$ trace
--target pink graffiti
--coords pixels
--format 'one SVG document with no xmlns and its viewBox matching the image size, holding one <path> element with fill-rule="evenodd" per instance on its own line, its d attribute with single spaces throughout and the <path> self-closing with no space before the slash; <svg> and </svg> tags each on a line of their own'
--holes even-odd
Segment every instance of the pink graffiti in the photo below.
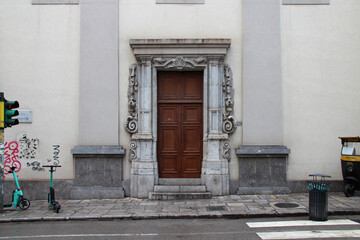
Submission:
<svg viewBox="0 0 360 240">
<path fill-rule="evenodd" d="M 10 171 L 12 166 L 15 166 L 16 168 L 15 172 L 19 172 L 21 168 L 21 164 L 19 161 L 19 154 L 18 156 L 19 150 L 19 146 L 18 142 L 14 141 L 10 142 L 5 142 L 4 151 L 4 174 L 9 174 L 8 171 Z"/>
</svg>

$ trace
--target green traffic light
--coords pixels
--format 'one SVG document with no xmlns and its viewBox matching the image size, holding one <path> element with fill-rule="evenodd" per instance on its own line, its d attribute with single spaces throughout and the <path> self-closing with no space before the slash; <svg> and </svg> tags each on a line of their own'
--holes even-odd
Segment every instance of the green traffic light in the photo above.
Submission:
<svg viewBox="0 0 360 240">
<path fill-rule="evenodd" d="M 19 115 L 19 112 L 16 110 L 11 110 L 19 107 L 19 105 L 18 101 L 9 101 L 5 100 L 4 108 L 5 106 L 4 115 L 4 128 L 11 127 L 14 125 L 18 125 L 19 123 L 18 119 L 13 119 L 11 118 Z"/>
</svg>

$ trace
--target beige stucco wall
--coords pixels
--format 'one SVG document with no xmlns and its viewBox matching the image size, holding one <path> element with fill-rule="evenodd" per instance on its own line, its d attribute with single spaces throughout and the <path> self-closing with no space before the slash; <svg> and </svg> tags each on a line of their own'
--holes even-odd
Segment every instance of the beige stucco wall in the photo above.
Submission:
<svg viewBox="0 0 360 240">
<path fill-rule="evenodd" d="M 73 159 L 70 151 L 78 142 L 78 121 L 79 63 L 79 53 L 80 13 L 78 5 L 31 5 L 31 0 L 0 0 L 0 91 L 4 93 L 7 100 L 18 100 L 20 104 L 20 109 L 32 110 L 32 123 L 21 123 L 15 127 L 5 129 L 5 142 L 18 141 L 19 156 L 27 151 L 33 151 L 27 156 L 35 158 L 25 158 L 19 159 L 22 166 L 18 177 L 23 180 L 40 179 L 49 179 L 48 168 L 44 171 L 35 171 L 27 164 L 36 161 L 42 164 L 54 163 L 54 154 L 58 153 L 59 162 L 63 167 L 56 172 L 55 179 L 70 179 L 74 178 Z M 25 147 L 25 141 L 20 141 L 25 133 L 26 138 L 37 145 L 31 144 Z M 11 179 L 10 175 L 6 175 L 6 179 Z"/>
<path fill-rule="evenodd" d="M 282 5 L 282 73 L 284 128 L 284 145 L 291 149 L 288 164 L 288 180 L 307 180 L 310 173 L 322 173 L 331 175 L 336 179 L 341 179 L 339 155 L 341 146 L 338 137 L 359 135 L 360 106 L 357 105 L 360 88 L 360 69 L 357 65 L 360 61 L 360 2 L 356 0 L 332 0 L 330 5 Z M 39 140 L 34 159 L 21 160 L 22 166 L 19 176 L 23 179 L 48 179 L 48 171 L 34 171 L 26 164 L 35 161 L 46 164 L 54 161 L 54 145 L 60 145 L 60 164 L 64 166 L 54 176 L 59 179 L 73 179 L 73 160 L 70 150 L 78 144 L 79 98 L 80 5 L 31 5 L 31 0 L 0 0 L 0 91 L 4 92 L 7 99 L 20 101 L 21 109 L 31 110 L 33 117 L 32 123 L 25 123 L 6 130 L 5 141 L 18 141 L 26 134 L 27 139 Z M 127 97 L 129 66 L 136 61 L 129 45 L 129 39 L 156 38 L 230 38 L 232 42 L 225 60 L 232 67 L 235 93 L 234 116 L 238 121 L 242 121 L 242 57 L 241 0 L 206 0 L 204 4 L 155 4 L 155 0 L 119 0 L 119 20 L 120 36 L 119 40 L 120 144 L 128 150 L 129 136 L 124 127 L 125 121 L 128 114 Z M 238 160 L 234 152 L 235 148 L 242 144 L 242 127 L 238 127 L 236 131 L 231 137 L 232 148 L 230 166 L 231 179 L 238 179 Z M 124 161 L 124 179 L 130 179 L 130 163 L 126 154 Z"/>
<path fill-rule="evenodd" d="M 123 127 L 128 114 L 127 97 L 128 76 L 130 65 L 136 62 L 129 44 L 129 39 L 157 39 L 180 38 L 231 38 L 231 45 L 224 63 L 230 64 L 233 72 L 233 86 L 235 90 L 234 107 L 234 116 L 239 122 L 241 118 L 242 107 L 241 88 L 241 1 L 237 0 L 228 0 L 224 1 L 212 0 L 206 0 L 206 4 L 157 4 L 152 0 L 121 0 L 120 3 L 120 97 L 120 121 Z M 231 178 L 237 178 L 238 173 L 237 169 L 238 163 L 234 150 L 241 142 L 241 127 L 239 127 L 231 138 L 233 148 L 231 154 L 232 159 L 230 163 Z M 122 126 L 120 136 L 120 143 L 124 148 L 128 148 L 129 140 L 130 136 Z M 127 151 L 124 163 L 124 179 L 130 179 L 130 164 Z"/>
<path fill-rule="evenodd" d="M 360 73 L 359 63 L 360 59 L 360 2 L 356 0 L 331 0 L 331 5 L 283 5 L 282 9 L 283 89 L 284 113 L 284 142 L 291 150 L 288 163 L 288 179 L 293 180 L 308 179 L 308 174 L 313 173 L 329 174 L 335 179 L 342 179 L 340 160 L 340 154 L 341 144 L 338 136 L 358 136 L 360 131 L 359 121 L 360 117 L 360 107 L 359 103 L 360 83 L 359 79 Z"/>
</svg>

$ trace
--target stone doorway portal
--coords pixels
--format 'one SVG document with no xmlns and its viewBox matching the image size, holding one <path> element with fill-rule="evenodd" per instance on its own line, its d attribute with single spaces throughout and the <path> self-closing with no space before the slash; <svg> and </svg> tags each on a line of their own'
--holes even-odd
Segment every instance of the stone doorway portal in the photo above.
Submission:
<svg viewBox="0 0 360 240">
<path fill-rule="evenodd" d="M 126 120 L 125 127 L 130 134 L 129 157 L 131 164 L 131 197 L 148 198 L 150 193 L 159 182 L 159 160 L 157 151 L 159 142 L 158 117 L 162 107 L 157 105 L 159 100 L 158 83 L 158 77 L 164 72 L 201 72 L 203 101 L 200 106 L 202 117 L 202 135 L 200 148 L 202 152 L 201 167 L 201 182 L 212 195 L 229 195 L 229 173 L 230 147 L 229 135 L 235 131 L 236 125 L 234 117 L 232 116 L 233 106 L 232 73 L 229 65 L 224 64 L 224 58 L 231 43 L 230 39 L 131 39 L 130 45 L 138 62 L 130 67 L 128 98 L 129 102 L 129 115 Z"/>
</svg>

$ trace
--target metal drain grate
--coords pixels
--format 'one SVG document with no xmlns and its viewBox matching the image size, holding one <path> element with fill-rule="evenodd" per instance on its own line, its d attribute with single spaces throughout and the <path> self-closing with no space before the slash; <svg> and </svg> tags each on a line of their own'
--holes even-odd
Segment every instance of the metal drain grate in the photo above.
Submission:
<svg viewBox="0 0 360 240">
<path fill-rule="evenodd" d="M 207 209 L 209 211 L 226 211 L 227 209 L 226 210 L 225 206 L 208 206 Z"/>
<path fill-rule="evenodd" d="M 295 203 L 278 203 L 274 204 L 275 207 L 282 208 L 296 208 L 300 206 L 299 204 Z"/>
</svg>

